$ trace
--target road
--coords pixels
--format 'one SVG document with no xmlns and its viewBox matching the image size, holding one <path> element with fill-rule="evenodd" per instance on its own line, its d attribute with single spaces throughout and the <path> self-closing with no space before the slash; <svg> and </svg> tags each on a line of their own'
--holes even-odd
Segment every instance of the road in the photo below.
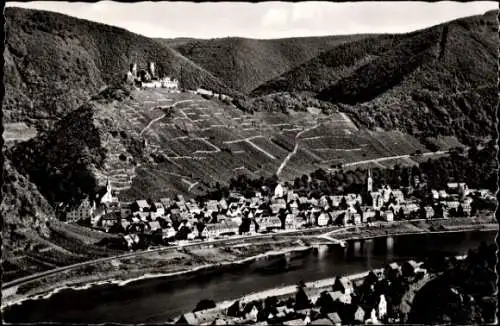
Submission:
<svg viewBox="0 0 500 326">
<path fill-rule="evenodd" d="M 166 114 L 164 114 L 160 116 L 159 117 L 154 119 L 150 121 L 148 125 L 140 132 L 141 137 L 145 131 L 151 127 L 151 125 L 160 120 L 166 117 Z"/>
<path fill-rule="evenodd" d="M 39 273 L 21 278 L 8 282 L 2 284 L 2 293 L 10 288 L 15 287 L 49 276 L 65 271 L 78 268 L 89 265 L 110 261 L 116 259 L 128 258 L 154 252 L 159 252 L 172 250 L 176 250 L 180 248 L 187 248 L 195 246 L 210 244 L 219 244 L 230 243 L 234 241 L 249 240 L 255 240 L 264 239 L 285 234 L 290 234 L 304 232 L 304 230 L 292 230 L 288 231 L 282 231 L 278 233 L 262 234 L 245 236 L 241 236 L 236 238 L 211 240 L 169 247 L 163 247 L 141 251 L 130 252 L 120 255 L 110 257 L 106 257 L 62 267 Z M 317 228 L 307 229 L 310 231 L 318 230 L 322 229 L 328 232 L 328 228 Z"/>
<path fill-rule="evenodd" d="M 370 163 L 376 163 L 389 160 L 415 157 L 424 156 L 430 156 L 447 154 L 450 152 L 446 151 L 438 151 L 436 152 L 429 152 L 423 153 L 419 156 L 415 156 L 411 154 L 401 155 L 395 156 L 383 157 L 375 159 L 366 160 L 348 163 L 343 164 L 344 167 Z"/>
<path fill-rule="evenodd" d="M 299 143 L 299 137 L 306 132 L 307 132 L 320 126 L 321 124 L 321 123 L 305 129 L 296 134 L 295 139 L 295 145 L 293 151 L 288 154 L 278 168 L 275 175 L 279 176 L 286 165 L 293 155 L 295 155 L 298 149 Z"/>
</svg>

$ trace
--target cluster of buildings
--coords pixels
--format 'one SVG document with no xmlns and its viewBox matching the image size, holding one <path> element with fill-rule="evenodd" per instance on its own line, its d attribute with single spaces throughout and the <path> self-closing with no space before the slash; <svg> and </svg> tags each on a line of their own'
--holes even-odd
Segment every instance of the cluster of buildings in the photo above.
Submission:
<svg viewBox="0 0 500 326">
<path fill-rule="evenodd" d="M 127 71 L 126 79 L 127 83 L 135 85 L 139 87 L 150 88 L 165 88 L 172 91 L 177 92 L 179 88 L 179 82 L 177 79 L 166 76 L 159 78 L 156 69 L 154 62 L 150 62 L 147 69 L 138 69 L 136 63 L 132 63 L 128 72 Z"/>
<path fill-rule="evenodd" d="M 228 198 L 198 202 L 194 199 L 186 200 L 181 194 L 173 198 L 163 198 L 157 201 L 141 199 L 131 202 L 120 202 L 113 192 L 109 181 L 106 186 L 106 191 L 98 201 L 84 200 L 81 205 L 66 214 L 66 220 L 70 222 L 89 219 L 92 227 L 106 231 L 125 234 L 125 239 L 130 247 L 139 242 L 141 237 L 155 234 L 164 241 L 169 242 L 177 240 L 212 239 L 234 235 L 254 234 L 281 229 L 293 230 L 308 227 L 359 225 L 379 220 L 389 222 L 399 219 L 420 218 L 447 218 L 451 211 L 454 218 L 459 213 L 465 215 L 470 214 L 472 201 L 471 194 L 482 194 L 487 197 L 490 192 L 470 190 L 464 183 L 449 183 L 446 190 L 432 191 L 433 204 L 422 205 L 414 200 L 407 200 L 402 190 L 385 186 L 374 191 L 371 173 L 368 172 L 365 195 L 352 193 L 332 196 L 323 195 L 317 198 L 303 196 L 281 184 L 277 184 L 274 190 L 263 187 L 262 191 L 255 192 L 254 196 L 247 198 L 236 192 L 231 192 Z"/>
<path fill-rule="evenodd" d="M 286 325 L 332 325 L 397 323 L 404 322 L 405 318 L 407 303 L 402 304 L 392 298 L 394 292 L 392 288 L 405 284 L 409 291 L 423 283 L 428 276 L 427 270 L 418 262 L 410 260 L 400 265 L 393 262 L 383 269 L 369 272 L 364 278 L 350 279 L 343 277 L 337 277 L 327 286 L 321 285 L 321 281 L 315 282 L 308 286 L 300 285 L 298 291 L 303 291 L 304 295 L 299 298 L 298 292 L 284 295 L 276 298 L 275 305 L 270 307 L 269 301 L 265 304 L 266 299 L 244 302 L 239 300 L 224 308 L 218 307 L 184 314 L 177 320 L 176 324 L 193 325 L 229 325 L 240 324 L 263 325 L 275 324 Z M 403 298 L 405 293 L 400 293 Z"/>
</svg>

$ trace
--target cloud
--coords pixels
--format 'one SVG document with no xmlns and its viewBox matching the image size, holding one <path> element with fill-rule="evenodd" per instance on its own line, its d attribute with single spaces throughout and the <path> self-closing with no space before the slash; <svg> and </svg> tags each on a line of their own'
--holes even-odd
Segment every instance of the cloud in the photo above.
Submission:
<svg viewBox="0 0 500 326">
<path fill-rule="evenodd" d="M 290 11 L 285 8 L 272 8 L 267 11 L 264 15 L 262 19 L 262 26 L 267 27 L 278 27 L 285 26 L 288 22 L 289 16 L 289 12 Z"/>
<path fill-rule="evenodd" d="M 297 3 L 293 4 L 293 7 L 291 15 L 291 21 L 296 22 L 304 20 L 313 20 L 318 18 L 322 16 L 323 11 L 322 6 L 325 6 L 321 3 L 312 1 L 310 2 L 305 2 Z"/>
</svg>

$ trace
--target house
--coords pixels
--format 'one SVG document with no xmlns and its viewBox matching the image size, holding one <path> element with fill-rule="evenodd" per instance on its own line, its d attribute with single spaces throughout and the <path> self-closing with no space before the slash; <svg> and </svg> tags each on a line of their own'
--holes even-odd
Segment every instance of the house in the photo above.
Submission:
<svg viewBox="0 0 500 326">
<path fill-rule="evenodd" d="M 226 234 L 238 234 L 239 232 L 239 228 L 240 224 L 228 221 L 222 222 L 224 223 L 207 224 L 205 228 L 207 230 L 206 234 L 208 238 L 213 238 Z"/>
<path fill-rule="evenodd" d="M 440 197 L 439 192 L 437 190 L 433 189 L 431 191 L 432 197 L 434 200 L 438 200 Z"/>
<path fill-rule="evenodd" d="M 425 206 L 424 209 L 426 218 L 429 219 L 434 217 L 435 211 L 434 213 L 434 208 L 430 206 Z"/>
<path fill-rule="evenodd" d="M 439 197 L 442 199 L 448 198 L 448 193 L 444 190 L 439 190 Z"/>
<path fill-rule="evenodd" d="M 206 202 L 205 207 L 207 211 L 211 213 L 213 212 L 217 212 L 219 210 L 218 206 L 218 202 L 215 200 L 210 200 Z"/>
<path fill-rule="evenodd" d="M 256 221 L 259 226 L 259 230 L 260 230 L 272 229 L 281 228 L 281 221 L 278 217 L 274 216 L 269 216 L 271 217 L 263 217 L 259 219 L 256 219 Z"/>
<path fill-rule="evenodd" d="M 219 200 L 218 204 L 220 209 L 222 210 L 226 210 L 228 209 L 228 205 L 227 201 L 223 198 L 220 200 Z"/>
<path fill-rule="evenodd" d="M 200 323 L 197 318 L 196 318 L 194 313 L 190 312 L 185 314 L 178 319 L 175 324 L 182 325 L 200 325 Z"/>
<path fill-rule="evenodd" d="M 285 218 L 285 228 L 288 229 L 295 229 L 296 227 L 296 222 L 295 217 L 296 219 L 296 214 L 287 214 Z"/>
<path fill-rule="evenodd" d="M 362 307 L 358 306 L 357 307 L 354 313 L 354 322 L 357 323 L 363 323 L 365 319 L 365 311 Z"/>
<path fill-rule="evenodd" d="M 332 292 L 339 291 L 344 294 L 351 294 L 353 290 L 352 282 L 346 278 L 342 277 L 337 277 L 332 288 Z"/>
<path fill-rule="evenodd" d="M 69 222 L 75 222 L 81 220 L 85 220 L 90 219 L 94 212 L 96 208 L 95 202 L 90 202 L 88 198 L 85 198 L 77 207 L 70 211 L 66 214 L 66 221 Z"/>
<path fill-rule="evenodd" d="M 257 316 L 259 312 L 259 311 L 256 305 L 251 303 L 250 303 L 246 305 L 244 310 L 245 314 L 245 319 L 248 321 L 253 321 L 253 322 L 257 321 Z M 249 307 L 247 306 L 251 306 L 251 308 Z"/>
<path fill-rule="evenodd" d="M 168 228 L 163 229 L 162 234 L 162 238 L 165 239 L 171 239 L 175 238 L 175 237 L 177 233 L 175 229 L 171 226 L 167 227 Z"/>
<path fill-rule="evenodd" d="M 320 197 L 319 202 L 320 203 L 318 203 L 320 207 L 326 208 L 328 206 L 329 202 L 326 195 L 324 195 Z"/>
<path fill-rule="evenodd" d="M 283 197 L 285 193 L 284 189 L 282 185 L 278 183 L 274 190 L 274 197 L 277 198 L 283 198 Z"/>
<path fill-rule="evenodd" d="M 120 222 L 121 226 L 124 230 L 127 230 L 128 226 L 132 224 L 131 220 L 123 218 L 122 218 Z"/>
<path fill-rule="evenodd" d="M 270 205 L 271 210 L 273 214 L 277 214 L 282 209 L 286 209 L 286 204 L 280 203 L 274 203 Z"/>
<path fill-rule="evenodd" d="M 334 207 L 338 207 L 340 203 L 342 200 L 343 196 L 338 196 L 338 195 L 336 196 L 329 196 L 330 200 L 331 200 L 332 204 Z"/>
<path fill-rule="evenodd" d="M 160 86 L 161 88 L 165 88 L 171 90 L 177 90 L 179 86 L 179 82 L 177 79 L 166 76 L 160 80 Z"/>
<path fill-rule="evenodd" d="M 373 221 L 375 220 L 376 212 L 372 210 L 365 210 L 363 213 L 363 223 L 365 223 L 369 221 Z"/>
<path fill-rule="evenodd" d="M 350 293 L 343 293 L 340 291 L 332 291 L 327 293 L 332 298 L 333 302 L 338 301 L 344 304 L 350 304 L 351 302 L 351 297 Z"/>
<path fill-rule="evenodd" d="M 161 228 L 161 227 L 158 221 L 150 221 L 149 223 L 148 221 L 149 229 L 152 233 L 153 232 L 157 230 L 160 230 Z"/>
<path fill-rule="evenodd" d="M 152 207 L 151 212 L 151 218 L 154 220 L 158 219 L 157 218 L 165 215 L 165 209 L 161 202 L 155 202 Z"/>
<path fill-rule="evenodd" d="M 132 205 L 131 207 L 133 212 L 149 212 L 150 210 L 150 206 L 147 202 L 146 200 L 136 200 Z"/>
<path fill-rule="evenodd" d="M 132 248 L 135 244 L 139 243 L 140 239 L 138 235 L 136 234 L 128 234 L 124 236 L 124 239 L 127 244 L 128 248 Z"/>
<path fill-rule="evenodd" d="M 121 217 L 119 213 L 115 212 L 111 213 L 109 213 L 102 216 L 100 220 L 101 227 L 107 232 L 109 232 L 110 228 L 120 223 L 120 221 Z"/>
<path fill-rule="evenodd" d="M 399 276 L 401 272 L 400 267 L 397 263 L 393 262 L 386 266 L 384 270 L 385 277 L 389 280 L 393 280 L 399 277 Z"/>
<path fill-rule="evenodd" d="M 202 88 L 198 88 L 196 91 L 196 93 L 200 95 L 213 96 L 213 92 L 211 90 L 207 90 Z"/>
<path fill-rule="evenodd" d="M 373 209 L 378 210 L 382 207 L 384 203 L 382 194 L 381 193 L 377 191 L 378 192 L 371 192 L 370 195 L 372 199 L 372 203 Z"/>
<path fill-rule="evenodd" d="M 327 316 L 329 320 L 330 320 L 333 325 L 340 326 L 342 325 L 342 321 L 338 313 L 334 312 L 335 313 L 329 313 Z"/>
<path fill-rule="evenodd" d="M 122 218 L 126 218 L 132 216 L 132 209 L 130 204 L 125 204 L 121 206 L 120 211 L 121 209 L 121 214 Z"/>
<path fill-rule="evenodd" d="M 328 223 L 330 219 L 330 217 L 326 212 L 325 214 L 324 212 L 320 214 L 317 220 L 317 225 L 320 226 L 326 226 Z"/>
<path fill-rule="evenodd" d="M 389 211 L 385 211 L 382 215 L 383 220 L 387 222 L 393 222 L 394 220 L 394 213 L 392 211 L 388 210 Z"/>
<path fill-rule="evenodd" d="M 356 213 L 352 214 L 352 220 L 354 225 L 358 225 L 362 223 L 361 215 L 359 213 Z"/>
<path fill-rule="evenodd" d="M 376 302 L 376 309 L 377 317 L 380 321 L 381 320 L 387 315 L 387 302 L 385 297 L 384 294 L 381 294 L 378 298 Z"/>
<path fill-rule="evenodd" d="M 391 194 L 395 199 L 397 203 L 403 203 L 405 201 L 403 192 L 401 190 L 397 189 L 393 190 L 392 189 L 392 194 Z"/>
<path fill-rule="evenodd" d="M 407 215 L 413 212 L 415 212 L 419 210 L 419 206 L 416 204 L 414 203 L 410 203 L 408 204 L 400 206 L 404 209 L 403 210 L 405 215 Z"/>
</svg>

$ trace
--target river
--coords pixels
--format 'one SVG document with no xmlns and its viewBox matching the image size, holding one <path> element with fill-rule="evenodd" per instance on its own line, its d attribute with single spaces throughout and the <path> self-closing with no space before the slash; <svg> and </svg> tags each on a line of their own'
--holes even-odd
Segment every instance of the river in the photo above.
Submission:
<svg viewBox="0 0 500 326">
<path fill-rule="evenodd" d="M 466 254 L 468 249 L 478 247 L 481 242 L 491 243 L 495 241 L 496 232 L 463 232 L 459 233 L 407 235 L 349 242 L 346 248 L 338 246 L 323 246 L 316 250 L 294 256 L 287 264 L 284 259 L 275 259 L 270 262 L 255 262 L 236 270 L 220 272 L 183 279 L 149 279 L 130 283 L 124 286 L 112 285 L 102 285 L 83 290 L 63 290 L 46 299 L 28 300 L 21 304 L 5 308 L 3 315 L 4 321 L 30 323 L 43 322 L 82 323 L 102 323 L 106 322 L 129 323 L 161 323 L 193 309 L 201 299 L 210 299 L 217 302 L 237 298 L 246 294 L 280 286 L 296 284 L 300 280 L 309 281 L 361 272 L 371 269 L 383 267 L 389 262 L 423 258 L 434 252 L 443 252 L 457 255 Z"/>
</svg>

